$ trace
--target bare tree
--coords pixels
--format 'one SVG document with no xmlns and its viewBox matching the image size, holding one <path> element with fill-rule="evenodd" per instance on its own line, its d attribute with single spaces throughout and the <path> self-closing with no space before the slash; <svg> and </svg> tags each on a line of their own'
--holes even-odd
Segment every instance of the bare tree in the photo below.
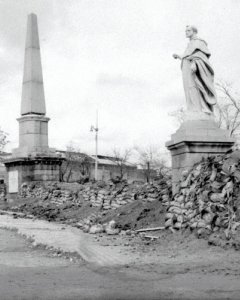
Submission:
<svg viewBox="0 0 240 300">
<path fill-rule="evenodd" d="M 9 141 L 7 139 L 8 134 L 5 132 L 0 128 L 0 150 L 1 152 Z"/>
<path fill-rule="evenodd" d="M 91 158 L 87 155 L 83 153 L 81 153 L 79 148 L 75 147 L 71 144 L 69 144 L 66 149 L 65 154 L 66 161 L 62 164 L 61 169 L 61 181 L 64 181 L 69 182 L 71 177 L 72 177 L 73 173 L 75 174 L 75 180 L 78 181 L 89 178 L 90 174 Z"/>
<path fill-rule="evenodd" d="M 183 123 L 184 119 L 185 111 L 183 107 L 181 107 L 177 109 L 176 110 L 169 113 L 169 116 L 174 117 L 175 120 L 178 126 L 179 126 Z"/>
<path fill-rule="evenodd" d="M 219 93 L 218 102 L 216 106 L 216 113 L 217 119 L 219 126 L 220 127 L 228 130 L 231 136 L 237 133 L 237 132 L 240 128 L 240 96 L 233 90 L 232 85 L 232 84 L 227 82 L 223 80 L 219 80 L 216 84 L 216 87 Z"/>
<path fill-rule="evenodd" d="M 113 155 L 114 161 L 116 164 L 119 171 L 119 179 L 122 180 L 127 170 L 127 163 L 132 154 L 132 149 L 130 148 L 128 148 L 122 151 L 121 150 L 120 148 L 115 147 L 113 150 Z"/>
<path fill-rule="evenodd" d="M 168 169 L 166 160 L 161 153 L 156 145 L 149 145 L 145 147 L 141 147 L 135 146 L 134 150 L 135 149 L 138 155 L 138 160 L 139 164 L 143 170 L 144 174 L 148 183 L 151 181 L 153 177 L 157 175 L 161 177 L 165 177 L 169 172 L 169 167 Z"/>
<path fill-rule="evenodd" d="M 215 106 L 214 110 L 217 122 L 219 127 L 225 129 L 229 131 L 230 137 L 237 133 L 240 128 L 240 97 L 232 87 L 232 84 L 227 82 L 223 80 L 219 80 L 216 84 L 216 88 L 218 92 L 218 102 Z M 180 108 L 168 114 L 173 117 L 174 117 L 179 126 L 183 121 L 185 112 L 183 108 Z"/>
<path fill-rule="evenodd" d="M 8 134 L 5 132 L 0 128 L 0 152 L 2 152 L 4 148 L 9 141 L 7 139 Z M 2 161 L 2 158 L 1 159 Z"/>
</svg>

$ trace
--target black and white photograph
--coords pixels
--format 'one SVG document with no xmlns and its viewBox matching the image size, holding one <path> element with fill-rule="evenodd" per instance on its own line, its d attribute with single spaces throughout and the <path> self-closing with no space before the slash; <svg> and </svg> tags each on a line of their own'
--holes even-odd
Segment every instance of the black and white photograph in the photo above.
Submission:
<svg viewBox="0 0 240 300">
<path fill-rule="evenodd" d="M 240 32 L 240 0 L 0 0 L 0 300 L 230 300 L 240 300 Z"/>
</svg>

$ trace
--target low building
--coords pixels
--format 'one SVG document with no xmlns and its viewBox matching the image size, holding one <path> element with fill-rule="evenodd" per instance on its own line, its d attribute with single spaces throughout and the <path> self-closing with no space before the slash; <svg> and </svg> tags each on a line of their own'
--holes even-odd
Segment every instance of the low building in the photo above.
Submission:
<svg viewBox="0 0 240 300">
<path fill-rule="evenodd" d="M 70 182 L 80 181 L 85 178 L 94 179 L 95 177 L 95 169 L 96 155 L 89 155 L 79 152 L 58 150 L 57 153 L 61 154 L 65 160 L 62 165 L 62 180 Z M 102 155 L 97 155 L 98 171 L 98 180 L 107 181 L 111 179 L 115 179 L 120 176 L 130 182 L 137 181 L 145 181 L 143 172 L 137 168 L 137 165 L 127 162 L 122 163 L 120 160 L 114 157 Z"/>
<path fill-rule="evenodd" d="M 71 151 L 56 150 L 56 154 L 62 155 L 60 156 L 65 159 L 62 164 L 61 169 L 61 180 L 68 182 L 80 182 L 86 180 L 95 178 L 95 167 L 96 155 L 88 155 L 84 153 L 75 152 Z M 117 177 L 121 177 L 121 172 L 123 175 L 123 179 L 125 179 L 130 183 L 135 181 L 144 182 L 146 181 L 146 177 L 143 169 L 139 169 L 137 165 L 129 162 L 125 162 L 121 164 L 116 158 L 109 156 L 102 155 L 98 155 L 97 159 L 98 163 L 98 180 L 107 181 L 111 179 L 116 179 Z M 0 152 L 0 183 L 7 183 L 7 172 L 3 160 L 11 158 L 11 153 L 4 152 Z"/>
</svg>

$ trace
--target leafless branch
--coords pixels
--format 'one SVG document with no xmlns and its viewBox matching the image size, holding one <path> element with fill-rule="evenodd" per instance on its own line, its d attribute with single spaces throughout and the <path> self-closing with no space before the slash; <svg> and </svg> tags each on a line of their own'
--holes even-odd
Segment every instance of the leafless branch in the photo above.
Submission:
<svg viewBox="0 0 240 300">
<path fill-rule="evenodd" d="M 120 176 L 120 180 L 122 180 L 126 171 L 127 168 L 126 164 L 131 156 L 132 154 L 132 149 L 130 148 L 126 148 L 125 150 L 121 151 L 121 149 L 116 147 L 113 150 L 113 155 L 114 161 L 116 164 L 119 170 Z"/>
<path fill-rule="evenodd" d="M 147 182 L 151 181 L 153 174 L 157 172 L 160 175 L 165 176 L 168 172 L 168 168 L 166 165 L 166 161 L 162 156 L 161 152 L 160 152 L 158 147 L 154 145 L 149 145 L 145 147 L 143 147 L 135 146 L 134 148 L 138 155 L 138 158 L 139 164 L 142 168 L 146 178 Z"/>
<path fill-rule="evenodd" d="M 219 103 L 217 107 L 217 112 L 218 122 L 220 126 L 221 127 L 226 129 L 230 131 L 230 136 L 234 135 L 236 132 L 240 127 L 240 99 L 232 87 L 232 83 L 227 82 L 223 80 L 219 80 L 216 84 L 216 88 L 220 95 L 219 99 Z"/>
</svg>

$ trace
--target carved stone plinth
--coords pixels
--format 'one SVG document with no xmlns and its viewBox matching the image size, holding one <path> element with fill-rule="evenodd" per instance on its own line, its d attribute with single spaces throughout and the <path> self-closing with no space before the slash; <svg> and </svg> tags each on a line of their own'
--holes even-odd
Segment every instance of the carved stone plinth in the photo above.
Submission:
<svg viewBox="0 0 240 300">
<path fill-rule="evenodd" d="M 60 169 L 63 159 L 63 158 L 55 156 L 56 157 L 45 156 L 47 157 L 41 156 L 32 157 L 18 157 L 9 159 L 5 161 L 5 165 L 7 170 L 8 194 L 11 194 L 11 197 L 19 192 L 21 186 L 23 182 L 42 181 L 60 181 Z"/>
<path fill-rule="evenodd" d="M 203 157 L 207 157 L 211 155 L 223 154 L 232 147 L 234 143 L 234 139 L 230 137 L 228 131 L 220 129 L 217 125 L 213 119 L 203 120 L 185 120 L 176 133 L 171 136 L 171 140 L 166 143 L 166 147 L 170 150 L 172 159 L 172 175 L 173 193 L 177 192 L 177 185 L 181 179 L 181 175 L 184 170 L 188 170 L 196 163 L 200 161 Z"/>
<path fill-rule="evenodd" d="M 17 119 L 19 123 L 19 147 L 12 151 L 13 156 L 18 157 L 26 157 L 29 155 L 34 155 L 38 153 L 41 153 L 46 155 L 50 153 L 50 150 L 48 146 L 48 122 L 50 119 L 44 116 L 40 115 L 29 114 L 21 117 Z"/>
</svg>

